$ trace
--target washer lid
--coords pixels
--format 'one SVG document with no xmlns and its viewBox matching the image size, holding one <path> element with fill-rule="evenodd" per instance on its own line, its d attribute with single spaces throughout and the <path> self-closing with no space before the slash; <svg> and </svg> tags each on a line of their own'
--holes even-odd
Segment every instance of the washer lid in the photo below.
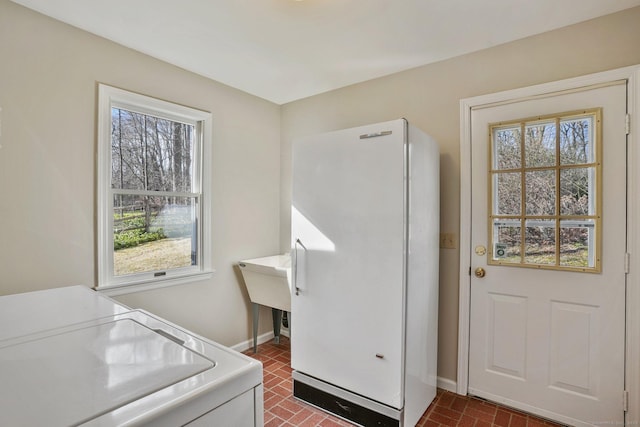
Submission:
<svg viewBox="0 0 640 427">
<path fill-rule="evenodd" d="M 179 340 L 159 330 L 153 330 L 131 319 L 126 318 L 99 324 L 85 325 L 76 329 L 67 328 L 37 336 L 24 337 L 0 348 L 0 377 L 3 383 L 0 389 L 0 400 L 2 407 L 0 414 L 0 425 L 78 425 L 190 377 L 214 367 L 216 363 L 182 346 Z"/>
<path fill-rule="evenodd" d="M 0 297 L 0 340 L 6 340 L 30 334 L 105 317 L 111 317 L 115 315 L 131 311 L 131 309 L 84 286 L 72 286 L 4 296 Z"/>
</svg>

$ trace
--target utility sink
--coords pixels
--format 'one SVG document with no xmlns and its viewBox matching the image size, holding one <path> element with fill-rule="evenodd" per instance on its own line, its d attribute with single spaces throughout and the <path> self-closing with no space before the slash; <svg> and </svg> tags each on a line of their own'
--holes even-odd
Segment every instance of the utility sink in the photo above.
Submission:
<svg viewBox="0 0 640 427">
<path fill-rule="evenodd" d="M 275 342 L 279 344 L 280 328 L 283 312 L 289 313 L 291 309 L 291 260 L 289 254 L 283 254 L 243 260 L 238 263 L 240 268 L 252 303 L 254 352 L 257 350 L 257 337 L 259 305 L 267 306 L 272 308 Z"/>
<path fill-rule="evenodd" d="M 291 262 L 289 254 L 285 255 L 277 255 L 251 259 L 240 261 L 239 265 L 252 303 L 256 303 L 288 312 L 291 310 L 291 291 L 290 287 L 291 271 Z"/>
</svg>

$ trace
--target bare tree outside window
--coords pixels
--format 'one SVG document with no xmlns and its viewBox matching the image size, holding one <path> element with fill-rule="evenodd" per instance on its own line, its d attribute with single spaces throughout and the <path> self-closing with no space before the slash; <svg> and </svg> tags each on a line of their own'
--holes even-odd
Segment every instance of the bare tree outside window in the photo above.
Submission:
<svg viewBox="0 0 640 427">
<path fill-rule="evenodd" d="M 112 136 L 111 140 L 112 162 L 111 185 L 114 196 L 113 205 L 113 218 L 114 268 L 116 276 L 151 270 L 184 267 L 195 264 L 195 212 L 197 200 L 192 195 L 192 166 L 195 126 L 119 108 L 112 108 Z"/>
</svg>

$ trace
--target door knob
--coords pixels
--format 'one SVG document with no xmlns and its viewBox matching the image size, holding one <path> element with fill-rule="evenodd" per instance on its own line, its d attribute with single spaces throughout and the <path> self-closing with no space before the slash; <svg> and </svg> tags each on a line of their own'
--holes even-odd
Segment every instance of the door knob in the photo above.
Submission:
<svg viewBox="0 0 640 427">
<path fill-rule="evenodd" d="M 475 275 L 477 278 L 481 278 L 485 277 L 486 273 L 486 271 L 481 267 L 479 267 L 475 269 Z"/>
</svg>

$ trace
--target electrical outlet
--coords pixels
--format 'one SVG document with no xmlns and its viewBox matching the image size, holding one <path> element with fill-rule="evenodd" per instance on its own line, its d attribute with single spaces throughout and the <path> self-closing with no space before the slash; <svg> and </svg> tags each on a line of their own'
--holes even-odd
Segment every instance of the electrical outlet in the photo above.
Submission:
<svg viewBox="0 0 640 427">
<path fill-rule="evenodd" d="M 456 242 L 456 237 L 455 233 L 441 233 L 440 236 L 440 248 L 449 249 L 454 249 L 457 247 Z"/>
</svg>

